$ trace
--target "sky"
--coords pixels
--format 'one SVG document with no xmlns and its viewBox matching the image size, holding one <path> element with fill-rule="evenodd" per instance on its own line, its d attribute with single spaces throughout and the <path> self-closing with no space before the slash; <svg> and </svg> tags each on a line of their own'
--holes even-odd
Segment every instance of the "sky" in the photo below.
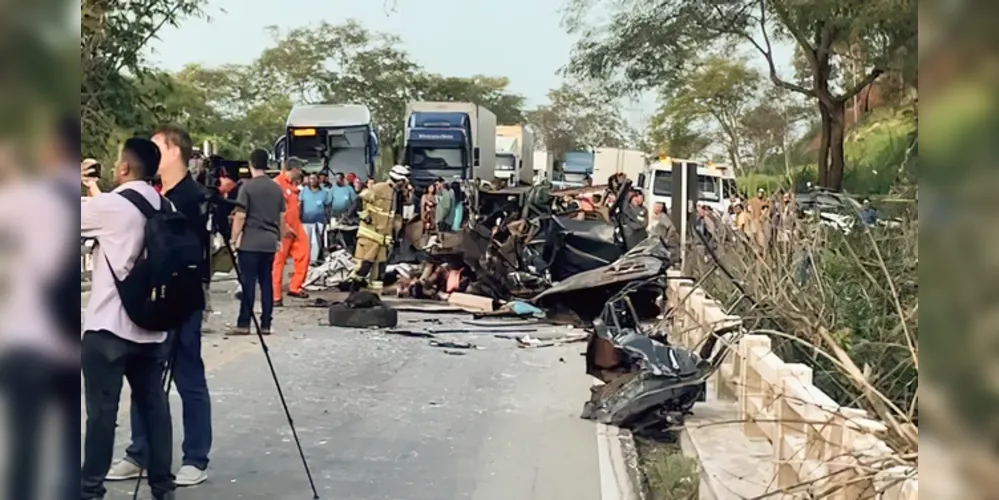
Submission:
<svg viewBox="0 0 999 500">
<path fill-rule="evenodd" d="M 167 27 L 150 46 L 150 61 L 167 70 L 178 70 L 191 63 L 213 66 L 229 63 L 244 64 L 251 62 L 272 42 L 263 29 L 271 24 L 286 29 L 312 25 L 324 20 L 333 24 L 355 18 L 370 30 L 391 33 L 401 37 L 403 46 L 413 59 L 428 71 L 448 76 L 466 77 L 478 74 L 509 77 L 511 91 L 526 96 L 528 108 L 547 103 L 547 91 L 560 85 L 559 69 L 568 62 L 573 40 L 560 25 L 560 10 L 567 0 L 210 0 L 207 10 L 209 20 L 184 20 L 179 28 Z M 655 109 L 655 99 L 650 95 L 623 106 L 625 117 L 632 126 L 641 129 Z M 763 57 L 751 53 L 752 64 L 763 70 Z M 789 60 L 789 50 L 781 48 L 778 57 Z M 457 34 L 460 27 L 467 27 L 471 36 Z"/>
</svg>

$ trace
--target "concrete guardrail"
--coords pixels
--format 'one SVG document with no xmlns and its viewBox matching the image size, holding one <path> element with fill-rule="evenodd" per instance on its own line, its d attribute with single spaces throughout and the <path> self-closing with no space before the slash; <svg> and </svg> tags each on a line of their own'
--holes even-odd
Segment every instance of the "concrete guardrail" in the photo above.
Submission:
<svg viewBox="0 0 999 500">
<path fill-rule="evenodd" d="M 770 498 L 821 498 L 835 500 L 874 498 L 885 500 L 914 500 L 918 498 L 917 474 L 913 467 L 892 459 L 895 454 L 879 437 L 887 428 L 882 423 L 871 419 L 865 410 L 841 406 L 812 384 L 812 367 L 797 363 L 786 363 L 771 350 L 771 339 L 764 335 L 741 335 L 735 333 L 720 337 L 719 346 L 728 345 L 732 350 L 709 384 L 709 400 L 734 401 L 742 434 L 753 443 L 763 441 L 769 445 L 771 478 L 761 478 L 767 494 L 779 492 Z M 710 297 L 691 280 L 681 278 L 679 272 L 671 271 L 667 295 L 671 337 L 673 341 L 688 348 L 698 348 L 714 332 L 729 326 L 741 326 L 742 318 L 726 314 L 721 304 Z M 730 342 L 738 335 L 735 345 Z"/>
</svg>

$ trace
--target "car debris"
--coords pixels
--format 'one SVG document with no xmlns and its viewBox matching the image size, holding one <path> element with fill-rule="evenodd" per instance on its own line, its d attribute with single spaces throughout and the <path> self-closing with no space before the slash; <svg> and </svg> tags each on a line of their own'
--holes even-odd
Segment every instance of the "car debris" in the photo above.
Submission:
<svg viewBox="0 0 999 500">
<path fill-rule="evenodd" d="M 543 340 L 526 335 L 516 338 L 518 347 L 523 348 L 539 348 L 559 346 L 571 343 L 582 342 L 587 340 L 590 334 L 575 334 L 552 340 Z"/>
<path fill-rule="evenodd" d="M 665 290 L 665 272 L 671 264 L 673 254 L 660 237 L 652 236 L 635 246 L 613 263 L 575 275 L 558 283 L 534 298 L 531 302 L 551 312 L 556 311 L 571 312 L 585 324 L 589 324 L 601 314 L 607 302 L 629 284 L 639 281 L 645 283 L 631 292 L 627 299 L 636 312 L 640 320 L 654 319 L 661 312 L 656 299 L 662 296 Z M 647 279 L 659 276 L 663 279 Z"/>
<path fill-rule="evenodd" d="M 705 361 L 698 353 L 668 344 L 668 335 L 661 332 L 654 334 L 643 330 L 640 317 L 633 306 L 632 297 L 644 287 L 652 284 L 659 286 L 664 285 L 665 276 L 654 276 L 630 281 L 607 301 L 599 318 L 593 319 L 593 332 L 589 338 L 586 353 L 586 373 L 600 380 L 604 384 L 592 387 L 590 400 L 585 403 L 581 418 L 592 420 L 629 429 L 638 436 L 655 438 L 683 423 L 685 417 L 690 414 L 695 403 L 704 400 L 706 380 L 720 362 L 719 358 Z M 723 349 L 715 356 L 723 356 L 728 352 Z"/>
</svg>

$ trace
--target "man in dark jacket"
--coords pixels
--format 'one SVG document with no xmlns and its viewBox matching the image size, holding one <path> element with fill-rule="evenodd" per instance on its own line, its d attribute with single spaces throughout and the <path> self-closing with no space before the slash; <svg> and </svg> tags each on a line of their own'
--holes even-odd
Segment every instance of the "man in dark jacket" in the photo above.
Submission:
<svg viewBox="0 0 999 500">
<path fill-rule="evenodd" d="M 644 204 L 644 197 L 641 191 L 637 190 L 632 192 L 628 203 L 623 206 L 621 211 L 622 223 L 624 230 L 624 238 L 627 248 L 630 249 L 638 244 L 648 238 L 648 211 Z"/>
</svg>

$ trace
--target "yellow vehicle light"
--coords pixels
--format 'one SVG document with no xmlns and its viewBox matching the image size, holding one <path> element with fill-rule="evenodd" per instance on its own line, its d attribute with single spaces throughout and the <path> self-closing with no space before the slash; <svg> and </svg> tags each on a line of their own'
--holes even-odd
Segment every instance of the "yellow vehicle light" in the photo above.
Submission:
<svg viewBox="0 0 999 500">
<path fill-rule="evenodd" d="M 312 128 L 308 128 L 304 129 L 292 129 L 292 135 L 297 137 L 312 136 L 316 136 L 316 129 Z"/>
</svg>

